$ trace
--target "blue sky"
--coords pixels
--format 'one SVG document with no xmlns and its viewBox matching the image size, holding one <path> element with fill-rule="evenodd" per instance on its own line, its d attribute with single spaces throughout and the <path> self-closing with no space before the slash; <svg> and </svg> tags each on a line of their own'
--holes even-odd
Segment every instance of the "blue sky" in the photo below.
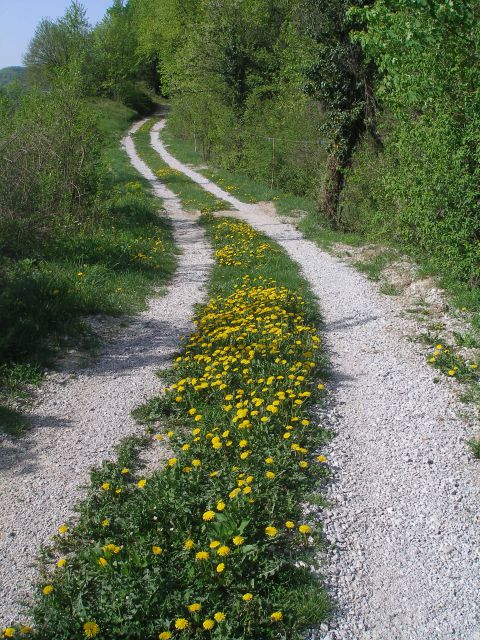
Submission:
<svg viewBox="0 0 480 640">
<path fill-rule="evenodd" d="M 43 17 L 56 18 L 60 17 L 71 2 L 67 0 L 0 0 L 0 68 L 22 64 L 22 57 L 34 32 L 36 26 Z M 86 7 L 90 21 L 94 23 L 102 18 L 107 8 L 112 4 L 111 0 L 83 0 L 82 4 Z"/>
</svg>

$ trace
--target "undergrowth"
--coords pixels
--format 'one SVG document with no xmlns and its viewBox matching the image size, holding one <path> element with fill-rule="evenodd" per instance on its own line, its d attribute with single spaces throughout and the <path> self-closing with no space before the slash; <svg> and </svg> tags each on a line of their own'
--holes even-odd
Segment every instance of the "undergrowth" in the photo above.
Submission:
<svg viewBox="0 0 480 640">
<path fill-rule="evenodd" d="M 196 329 L 184 346 L 168 377 L 171 382 L 164 394 L 151 400 L 139 413 L 173 453 L 150 477 L 135 468 L 134 445 L 125 456 L 94 471 L 87 498 L 78 506 L 79 521 L 61 526 L 52 548 L 45 552 L 45 565 L 33 612 L 33 637 L 43 640 L 99 637 L 107 639 L 210 638 L 234 640 L 300 639 L 302 630 L 324 620 L 330 608 L 320 580 L 308 567 L 316 565 L 316 547 L 320 531 L 314 516 L 304 517 L 304 496 L 315 491 L 328 473 L 320 448 L 329 434 L 312 420 L 311 404 L 325 392 L 318 379 L 326 369 L 316 328 L 318 320 L 314 299 L 293 263 L 280 248 L 242 222 L 206 217 L 203 221 L 215 247 L 217 260 L 210 285 L 210 301 L 197 312 Z"/>
</svg>

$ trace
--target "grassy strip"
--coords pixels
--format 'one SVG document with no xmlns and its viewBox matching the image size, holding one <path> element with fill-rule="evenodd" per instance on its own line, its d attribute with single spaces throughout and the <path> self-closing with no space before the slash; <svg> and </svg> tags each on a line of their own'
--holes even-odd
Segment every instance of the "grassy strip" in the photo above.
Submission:
<svg viewBox="0 0 480 640">
<path fill-rule="evenodd" d="M 80 228 L 60 227 L 53 231 L 48 239 L 25 246 L 20 242 L 11 256 L 0 258 L 0 398 L 4 403 L 3 419 L 0 411 L 0 428 L 12 434 L 21 433 L 21 417 L 11 409 L 12 397 L 17 401 L 29 384 L 39 383 L 42 368 L 50 363 L 54 355 L 67 346 L 80 344 L 84 348 L 92 344 L 92 333 L 81 317 L 91 314 L 119 315 L 141 310 L 154 286 L 167 282 L 176 267 L 170 222 L 164 217 L 159 217 L 158 200 L 152 196 L 148 185 L 131 166 L 118 141 L 135 112 L 107 100 L 98 102 L 100 125 L 109 142 L 104 154 L 105 174 L 98 200 L 98 212 L 93 222 Z"/>
<path fill-rule="evenodd" d="M 145 421 L 169 425 L 154 437 L 166 440 L 174 455 L 150 477 L 143 477 L 133 468 L 135 444 L 114 463 L 107 463 L 93 473 L 88 497 L 80 506 L 78 524 L 61 526 L 55 545 L 47 555 L 47 568 L 38 589 L 33 616 L 35 638 L 63 640 L 97 636 L 105 639 L 196 638 L 278 640 L 300 638 L 302 629 L 320 623 L 328 614 L 328 603 L 321 584 L 308 567 L 315 564 L 315 543 L 320 535 L 317 522 L 305 521 L 302 506 L 308 494 L 327 476 L 324 457 L 316 454 L 329 434 L 310 421 L 309 411 L 314 398 L 323 393 L 323 385 L 314 385 L 324 363 L 316 332 L 317 314 L 314 300 L 298 270 L 282 250 L 241 221 L 206 218 L 206 228 L 215 245 L 217 261 L 212 278 L 209 303 L 198 311 L 195 330 L 172 369 L 170 386 L 165 394 L 153 400 L 139 412 Z"/>
<path fill-rule="evenodd" d="M 165 185 L 177 194 L 180 198 L 183 206 L 185 210 L 196 210 L 205 213 L 211 213 L 217 211 L 227 210 L 231 208 L 229 204 L 222 200 L 216 198 L 194 182 L 182 173 L 171 168 L 166 164 L 155 150 L 150 145 L 150 130 L 155 123 L 155 119 L 150 119 L 144 124 L 134 136 L 135 143 L 138 153 Z"/>
</svg>

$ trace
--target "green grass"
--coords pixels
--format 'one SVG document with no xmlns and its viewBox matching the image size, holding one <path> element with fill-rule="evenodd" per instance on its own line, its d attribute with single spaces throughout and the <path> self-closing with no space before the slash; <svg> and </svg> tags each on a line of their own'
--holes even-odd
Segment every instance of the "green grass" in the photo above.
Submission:
<svg viewBox="0 0 480 640">
<path fill-rule="evenodd" d="M 91 223 L 75 228 L 60 225 L 41 243 L 21 242 L 21 234 L 15 244 L 10 237 L 10 252 L 0 262 L 2 277 L 0 288 L 0 400 L 6 408 L 15 408 L 15 397 L 19 390 L 28 391 L 28 386 L 39 381 L 23 380 L 22 367 L 42 368 L 52 365 L 56 356 L 67 346 L 88 349 L 95 345 L 95 338 L 84 319 L 87 315 L 102 314 L 116 316 L 138 312 L 145 307 L 145 301 L 154 288 L 167 282 L 173 274 L 176 262 L 171 226 L 166 217 L 159 214 L 161 203 L 151 195 L 148 184 L 131 166 L 128 158 L 118 143 L 135 114 L 120 104 L 105 100 L 95 102 L 101 128 L 107 141 L 104 153 L 105 172 Z"/>
<path fill-rule="evenodd" d="M 19 437 L 24 433 L 26 426 L 26 420 L 20 411 L 8 407 L 0 405 L 0 431 L 8 435 L 15 437 Z"/>
<path fill-rule="evenodd" d="M 185 210 L 197 210 L 205 213 L 230 209 L 230 204 L 216 198 L 183 174 L 170 168 L 161 158 L 157 152 L 153 150 L 150 144 L 150 129 L 156 121 L 153 119 L 149 119 L 134 136 L 135 145 L 138 153 L 142 158 L 165 185 L 178 195 Z"/>
<path fill-rule="evenodd" d="M 305 628 L 320 624 L 329 614 L 329 604 L 321 582 L 298 561 L 316 565 L 321 526 L 310 517 L 307 524 L 302 510 L 306 494 L 318 503 L 317 488 L 329 474 L 323 460 L 315 459 L 329 433 L 309 423 L 310 402 L 322 397 L 315 384 L 322 375 L 325 358 L 316 341 L 317 312 L 312 294 L 285 252 L 243 223 L 206 216 L 202 220 L 218 254 L 210 285 L 210 302 L 197 310 L 197 327 L 170 373 L 171 389 L 148 405 L 150 411 L 142 414 L 167 442 L 176 457 L 147 478 L 137 466 L 139 442 L 126 443 L 116 459 L 93 471 L 87 498 L 78 506 L 79 520 L 57 536 L 53 547 L 44 553 L 45 569 L 38 587 L 33 616 L 35 635 L 40 640 L 73 640 L 85 637 L 84 624 L 90 624 L 106 640 L 127 637 L 134 640 L 177 637 L 176 624 L 189 623 L 181 638 L 235 638 L 239 640 L 300 640 Z M 241 398 L 246 399 L 250 427 L 238 419 Z M 212 620 L 213 631 L 204 630 L 203 621 Z M 255 414 L 253 398 L 263 399 Z M 235 358 L 225 370 L 224 356 Z M 219 385 L 214 369 L 224 371 Z M 200 605 L 200 612 L 188 611 L 191 604 Z M 270 411 L 278 396 L 278 411 Z M 216 435 L 223 446 L 213 446 Z M 54 567 L 60 558 L 64 566 Z M 207 388 L 198 384 L 208 380 Z"/>
<path fill-rule="evenodd" d="M 475 458 L 480 459 L 480 438 L 476 438 L 478 439 L 473 439 L 469 441 L 469 445 L 473 454 Z"/>
</svg>

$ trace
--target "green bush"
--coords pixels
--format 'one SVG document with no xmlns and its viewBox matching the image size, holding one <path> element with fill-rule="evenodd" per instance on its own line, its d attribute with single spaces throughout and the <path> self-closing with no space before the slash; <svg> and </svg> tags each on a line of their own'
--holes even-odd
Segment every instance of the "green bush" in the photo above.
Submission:
<svg viewBox="0 0 480 640">
<path fill-rule="evenodd" d="M 376 154 L 366 145 L 358 152 L 354 165 L 347 178 L 347 188 L 343 195 L 342 216 L 345 224 L 374 236 L 393 237 L 408 250 L 431 264 L 439 271 L 473 285 L 480 284 L 480 164 L 480 106 L 478 100 L 479 64 L 478 53 L 478 21 L 475 17 L 474 2 L 446 3 L 440 0 L 424 3 L 408 0 L 393 4 L 379 0 L 371 6 L 355 12 L 365 20 L 365 30 L 357 35 L 369 55 L 375 60 L 382 72 L 377 92 L 387 108 L 383 139 L 384 154 Z"/>
<path fill-rule="evenodd" d="M 55 88 L 49 91 L 31 90 L 21 96 L 17 105 L 11 105 L 8 116 L 0 119 L 0 225 L 10 225 L 12 221 L 22 219 L 26 221 L 29 235 L 33 232 L 44 236 L 60 223 L 75 224 L 88 219 L 96 193 L 101 170 L 100 162 L 102 138 L 96 125 L 96 115 L 90 103 L 80 96 L 76 79 L 59 73 Z M 9 236 L 3 233 L 4 243 L 8 243 Z"/>
</svg>

